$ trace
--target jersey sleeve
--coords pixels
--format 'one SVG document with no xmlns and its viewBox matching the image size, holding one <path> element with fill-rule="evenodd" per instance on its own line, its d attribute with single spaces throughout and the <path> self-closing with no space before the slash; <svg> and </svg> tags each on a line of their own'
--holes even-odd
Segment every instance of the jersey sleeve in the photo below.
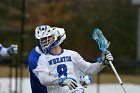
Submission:
<svg viewBox="0 0 140 93">
<path fill-rule="evenodd" d="M 73 55 L 72 56 L 74 57 L 72 57 L 74 61 L 74 62 L 79 69 L 83 72 L 86 72 L 90 66 L 92 64 L 84 60 L 81 56 L 81 55 L 76 52 L 75 51 Z"/>
<path fill-rule="evenodd" d="M 38 60 L 36 69 L 33 70 L 36 75 L 40 72 L 42 71 L 48 73 L 49 73 L 48 70 L 47 66 L 48 66 L 46 61 L 45 63 L 45 58 L 44 57 L 46 56 L 42 55 L 41 55 Z"/>
<path fill-rule="evenodd" d="M 38 65 L 33 71 L 38 78 L 41 84 L 45 86 L 46 86 L 49 85 L 47 86 L 52 85 L 58 85 L 58 79 L 53 76 L 49 74 L 48 65 L 46 61 L 45 60 L 45 55 L 41 55 L 39 58 L 38 63 Z"/>
<path fill-rule="evenodd" d="M 92 63 L 85 61 L 76 51 L 73 56 L 74 62 L 78 68 L 79 69 L 86 74 L 95 74 L 95 75 L 99 73 L 105 66 L 101 63 L 97 62 L 96 63 Z"/>
</svg>

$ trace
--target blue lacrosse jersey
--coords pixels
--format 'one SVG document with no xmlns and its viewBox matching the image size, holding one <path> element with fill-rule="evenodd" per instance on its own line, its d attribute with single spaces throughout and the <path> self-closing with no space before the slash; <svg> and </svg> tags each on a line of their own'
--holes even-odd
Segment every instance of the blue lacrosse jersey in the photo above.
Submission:
<svg viewBox="0 0 140 93">
<path fill-rule="evenodd" d="M 36 48 L 33 48 L 28 58 L 29 71 L 30 75 L 30 80 L 32 93 L 49 93 L 47 91 L 47 87 L 42 85 L 39 80 L 33 72 L 32 73 L 33 69 L 35 69 L 37 66 L 38 60 L 42 53 L 38 47 L 34 47 Z"/>
</svg>

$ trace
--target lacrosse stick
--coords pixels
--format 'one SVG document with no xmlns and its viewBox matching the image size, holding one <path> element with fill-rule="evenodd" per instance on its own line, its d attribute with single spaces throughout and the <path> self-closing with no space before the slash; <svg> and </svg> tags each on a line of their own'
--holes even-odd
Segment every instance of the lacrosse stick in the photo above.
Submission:
<svg viewBox="0 0 140 93">
<path fill-rule="evenodd" d="M 96 39 L 96 41 L 98 44 L 99 48 L 102 52 L 102 53 L 106 52 L 108 47 L 109 47 L 110 43 L 111 42 L 108 42 L 106 38 L 104 36 L 101 30 L 97 28 L 96 27 L 93 31 L 92 37 L 95 41 Z M 127 93 L 123 86 L 123 83 L 116 70 L 114 66 L 110 60 L 109 63 L 115 74 L 119 82 L 123 89 L 124 93 Z"/>
</svg>

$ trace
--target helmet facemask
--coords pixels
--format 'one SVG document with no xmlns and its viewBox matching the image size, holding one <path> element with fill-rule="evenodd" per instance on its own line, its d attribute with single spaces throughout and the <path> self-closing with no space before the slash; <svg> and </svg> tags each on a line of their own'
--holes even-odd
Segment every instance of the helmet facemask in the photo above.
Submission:
<svg viewBox="0 0 140 93">
<path fill-rule="evenodd" d="M 40 44 L 42 48 L 42 50 L 44 53 L 48 53 L 50 51 L 51 45 L 55 42 L 55 38 L 53 34 L 52 36 L 45 37 L 40 39 Z"/>
</svg>

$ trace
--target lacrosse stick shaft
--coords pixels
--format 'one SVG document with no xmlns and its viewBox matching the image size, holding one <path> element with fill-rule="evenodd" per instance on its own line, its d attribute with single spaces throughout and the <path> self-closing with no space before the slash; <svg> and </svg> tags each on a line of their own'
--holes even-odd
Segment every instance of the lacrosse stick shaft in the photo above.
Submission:
<svg viewBox="0 0 140 93">
<path fill-rule="evenodd" d="M 116 76 L 120 84 L 123 85 L 123 83 L 118 74 L 114 66 L 110 60 L 109 63 Z"/>
<path fill-rule="evenodd" d="M 112 65 L 112 61 L 109 61 L 109 63 L 117 78 L 124 92 L 125 93 L 127 93 L 124 87 L 123 88 L 123 83 L 116 70 L 113 64 Z"/>
</svg>

